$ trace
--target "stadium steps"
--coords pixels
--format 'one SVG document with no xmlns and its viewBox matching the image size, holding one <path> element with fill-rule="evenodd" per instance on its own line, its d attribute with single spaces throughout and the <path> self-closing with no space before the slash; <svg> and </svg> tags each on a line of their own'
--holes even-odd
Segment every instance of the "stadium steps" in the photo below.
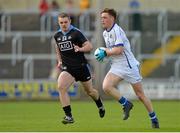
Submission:
<svg viewBox="0 0 180 133">
<path fill-rule="evenodd" d="M 23 37 L 22 40 L 23 45 L 22 46 L 22 53 L 25 54 L 50 54 L 51 52 L 51 42 L 50 44 L 51 39 L 49 37 L 45 42 L 41 42 L 41 41 L 39 37 Z M 4 60 L 0 60 L 0 79 L 22 79 L 23 77 L 23 67 L 24 61 L 25 60 L 17 61 L 16 65 L 13 66 L 11 62 L 11 59 L 2 59 Z M 48 60 L 34 60 L 34 77 L 37 78 L 48 78 L 50 74 L 51 69 L 51 64 L 50 60 L 46 59 Z M 11 54 L 12 50 L 12 37 L 6 37 L 4 43 L 0 44 L 0 54 Z"/>
<path fill-rule="evenodd" d="M 14 65 L 11 64 L 11 60 L 0 60 L 0 79 L 22 79 L 23 77 L 23 70 L 24 60 L 19 61 Z M 41 79 L 45 78 L 49 78 L 50 73 L 52 68 L 51 69 L 51 64 L 50 60 L 34 60 L 34 77 L 35 79 L 39 78 Z"/>
<path fill-rule="evenodd" d="M 22 44 L 23 44 L 22 49 L 22 53 L 25 54 L 50 54 L 51 52 L 51 40 L 50 38 L 46 39 L 46 41 L 45 42 L 41 42 L 40 37 L 23 37 Z"/>
<path fill-rule="evenodd" d="M 152 72 L 160 66 L 162 62 L 162 60 L 157 58 L 158 59 L 151 59 L 145 60 L 142 64 L 141 68 L 142 76 L 145 77 L 149 76 Z M 172 54 L 178 52 L 176 51 L 180 50 L 180 36 L 175 36 L 177 37 L 173 37 L 166 45 L 165 48 L 168 54 Z M 163 56 L 162 53 L 163 49 L 162 48 L 158 48 L 153 54 L 156 56 L 161 55 L 159 56 Z"/>
<path fill-rule="evenodd" d="M 15 15 L 11 15 L 11 30 L 14 31 L 39 31 L 40 29 L 40 18 L 39 14 L 13 14 Z"/>
<path fill-rule="evenodd" d="M 12 44 L 11 46 L 12 42 L 12 37 L 6 37 L 5 40 L 5 42 L 1 43 L 0 41 L 0 54 L 7 54 L 11 53 L 12 49 Z"/>
<path fill-rule="evenodd" d="M 170 12 L 169 11 L 167 15 L 168 17 L 168 25 L 167 30 L 172 31 L 179 31 L 180 29 L 180 19 L 177 18 L 180 18 L 180 13 Z"/>
<path fill-rule="evenodd" d="M 173 78 L 175 74 L 174 71 L 175 73 L 174 67 L 175 69 L 175 62 L 178 60 L 174 59 L 167 59 L 166 62 L 165 66 L 164 64 L 162 64 L 149 75 L 148 78 L 171 78 L 172 77 Z M 180 50 L 179 51 L 180 53 Z"/>
<path fill-rule="evenodd" d="M 157 31 L 157 15 L 159 14 L 146 14 L 142 15 L 142 32 L 147 32 L 156 33 Z"/>
<path fill-rule="evenodd" d="M 141 48 L 141 53 L 144 54 L 149 54 L 153 53 L 153 51 L 161 46 L 159 42 L 158 43 L 157 33 L 143 33 L 141 36 L 141 45 L 142 43 Z"/>
<path fill-rule="evenodd" d="M 50 54 L 51 52 L 51 47 L 50 38 L 46 39 L 46 41 L 42 43 L 39 37 L 23 37 L 22 40 L 23 45 L 22 46 L 22 53 L 25 54 Z M 23 78 L 23 68 L 24 60 L 18 61 L 17 61 L 16 65 L 13 66 L 10 59 L 2 59 L 4 60 L 0 60 L 0 79 L 4 79 L 2 78 L 9 79 L 19 79 Z M 51 64 L 50 60 L 35 60 L 34 63 L 34 77 L 37 78 L 48 78 L 51 68 Z M 0 44 L 0 54 L 11 54 L 12 52 L 12 37 L 6 37 L 4 42 Z"/>
<path fill-rule="evenodd" d="M 34 63 L 34 77 L 35 79 L 40 78 L 40 79 L 45 78 L 49 78 L 50 73 L 52 68 L 51 65 L 51 61 L 49 60 L 35 60 Z"/>
<path fill-rule="evenodd" d="M 154 13 L 150 14 L 141 14 L 141 29 L 142 27 L 141 32 L 145 33 L 146 32 L 151 32 L 152 34 L 152 32 L 156 33 L 157 31 L 157 18 L 158 14 L 157 13 Z M 129 30 L 133 30 L 133 15 L 129 15 Z"/>
<path fill-rule="evenodd" d="M 47 54 L 51 53 L 51 39 L 49 38 L 46 39 L 45 42 L 41 42 L 40 37 L 22 37 L 22 53 L 25 54 Z M 7 37 L 6 36 L 5 41 L 6 42 L 0 43 L 0 54 L 11 54 L 12 52 L 12 37 Z"/>
<path fill-rule="evenodd" d="M 0 60 L 0 79 L 22 79 L 23 75 L 23 67 L 22 63 L 24 62 L 23 60 L 19 61 L 17 61 L 16 65 L 13 66 L 11 62 L 11 60 Z"/>
</svg>

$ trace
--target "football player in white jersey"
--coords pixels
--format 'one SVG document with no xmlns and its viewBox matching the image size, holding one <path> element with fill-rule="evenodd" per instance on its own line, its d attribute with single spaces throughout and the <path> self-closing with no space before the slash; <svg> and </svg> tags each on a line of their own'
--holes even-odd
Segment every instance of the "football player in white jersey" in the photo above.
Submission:
<svg viewBox="0 0 180 133">
<path fill-rule="evenodd" d="M 131 109 L 133 108 L 133 104 L 127 99 L 121 95 L 121 94 L 116 88 L 120 81 L 124 80 L 130 83 L 140 101 L 142 101 L 148 112 L 152 123 L 152 128 L 159 128 L 159 123 L 156 115 L 153 109 L 151 101 L 145 96 L 142 86 L 141 82 L 142 78 L 140 73 L 139 70 L 139 63 L 135 58 L 132 52 L 131 51 L 129 40 L 127 38 L 125 33 L 121 28 L 115 21 L 116 21 L 116 12 L 114 9 L 110 9 L 106 8 L 101 13 L 101 20 L 102 26 L 105 30 L 104 29 L 103 35 L 106 45 L 106 49 L 100 48 L 100 53 L 96 55 L 96 60 L 101 61 L 107 56 L 111 58 L 112 62 L 111 67 L 105 78 L 103 82 L 103 89 L 106 94 L 110 95 L 118 101 L 123 107 L 124 114 L 123 119 L 123 120 L 127 120 L 130 114 Z"/>
</svg>

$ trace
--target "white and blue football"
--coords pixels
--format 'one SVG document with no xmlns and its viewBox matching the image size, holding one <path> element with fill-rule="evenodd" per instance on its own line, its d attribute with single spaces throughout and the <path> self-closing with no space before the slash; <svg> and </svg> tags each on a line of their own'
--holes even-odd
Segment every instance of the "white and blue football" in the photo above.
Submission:
<svg viewBox="0 0 180 133">
<path fill-rule="evenodd" d="M 97 57 L 98 53 L 99 55 L 100 49 L 106 50 L 105 49 L 104 47 L 100 47 L 96 49 L 94 53 L 94 56 Z"/>
</svg>

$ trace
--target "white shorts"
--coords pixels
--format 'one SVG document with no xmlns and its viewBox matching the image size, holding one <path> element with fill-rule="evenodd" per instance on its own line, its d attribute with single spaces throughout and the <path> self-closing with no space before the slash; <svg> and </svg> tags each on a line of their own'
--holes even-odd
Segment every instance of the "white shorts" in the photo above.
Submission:
<svg viewBox="0 0 180 133">
<path fill-rule="evenodd" d="M 112 64 L 110 70 L 108 71 L 118 76 L 128 82 L 132 84 L 134 84 L 140 82 L 142 79 L 142 77 L 140 73 L 139 66 L 140 65 L 134 65 L 130 68 L 129 66 L 125 66 L 114 64 Z"/>
</svg>

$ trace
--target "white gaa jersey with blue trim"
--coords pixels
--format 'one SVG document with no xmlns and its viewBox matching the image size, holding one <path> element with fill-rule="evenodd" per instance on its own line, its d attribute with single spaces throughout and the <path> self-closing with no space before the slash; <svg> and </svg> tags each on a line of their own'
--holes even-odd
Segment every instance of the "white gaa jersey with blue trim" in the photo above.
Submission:
<svg viewBox="0 0 180 133">
<path fill-rule="evenodd" d="M 120 26 L 119 26 L 115 23 L 112 28 L 108 31 L 106 29 L 103 33 L 103 35 L 106 45 L 106 47 L 110 49 L 114 47 L 121 46 L 125 47 L 124 48 L 124 50 L 122 54 L 120 55 L 111 56 L 112 64 L 113 65 L 117 64 L 123 66 L 121 65 L 126 66 L 128 66 L 130 69 L 131 67 L 137 65 L 135 66 L 139 65 L 139 63 L 135 58 L 131 50 L 130 44 L 128 39 L 127 38 L 125 33 Z"/>
</svg>

